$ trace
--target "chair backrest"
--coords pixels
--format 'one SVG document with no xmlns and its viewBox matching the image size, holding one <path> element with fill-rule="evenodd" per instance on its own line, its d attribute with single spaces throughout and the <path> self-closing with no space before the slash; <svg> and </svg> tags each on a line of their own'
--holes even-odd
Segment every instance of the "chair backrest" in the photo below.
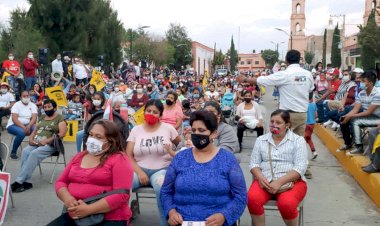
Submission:
<svg viewBox="0 0 380 226">
<path fill-rule="evenodd" d="M 6 169 L 7 162 L 10 154 L 10 151 L 8 147 L 4 142 L 0 142 L 0 157 L 3 163 L 3 165 L 1 169 L 0 170 L 3 171 Z"/>
</svg>

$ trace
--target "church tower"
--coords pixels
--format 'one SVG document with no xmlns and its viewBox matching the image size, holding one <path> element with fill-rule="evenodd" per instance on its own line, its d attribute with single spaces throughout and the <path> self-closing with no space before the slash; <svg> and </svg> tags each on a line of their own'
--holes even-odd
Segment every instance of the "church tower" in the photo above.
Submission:
<svg viewBox="0 0 380 226">
<path fill-rule="evenodd" d="M 366 0 L 365 3 L 365 10 L 363 18 L 364 22 L 363 20 L 364 25 L 366 25 L 368 21 L 368 19 L 372 11 L 372 10 L 377 9 L 376 13 L 375 11 L 376 21 L 379 26 L 380 24 L 380 0 Z"/>
<path fill-rule="evenodd" d="M 307 46 L 306 44 L 305 29 L 306 18 L 305 15 L 305 0 L 292 0 L 292 8 L 290 34 L 289 45 L 289 49 L 294 49 L 300 51 L 302 57 L 304 57 Z"/>
</svg>

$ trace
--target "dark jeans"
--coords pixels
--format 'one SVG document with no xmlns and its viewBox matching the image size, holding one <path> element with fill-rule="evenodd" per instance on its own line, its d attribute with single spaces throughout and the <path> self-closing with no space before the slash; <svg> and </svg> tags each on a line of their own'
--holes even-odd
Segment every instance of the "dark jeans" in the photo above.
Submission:
<svg viewBox="0 0 380 226">
<path fill-rule="evenodd" d="M 67 214 L 69 213 L 63 213 L 63 214 L 48 224 L 46 225 L 49 226 L 76 226 L 76 224 L 74 220 Z M 101 223 L 93 226 L 127 226 L 129 225 L 128 221 L 104 221 Z"/>
<path fill-rule="evenodd" d="M 347 106 L 346 106 L 343 111 L 340 112 L 337 110 L 328 111 L 327 117 L 335 122 L 339 124 L 340 124 L 340 118 L 350 112 L 353 108 L 353 106 L 351 105 Z"/>
<path fill-rule="evenodd" d="M 2 119 L 5 115 L 6 116 L 10 115 L 11 113 L 10 109 L 1 109 L 0 112 L 0 125 L 2 121 Z"/>
<path fill-rule="evenodd" d="M 250 129 L 243 124 L 239 123 L 237 126 L 237 135 L 239 143 L 240 144 L 242 143 L 244 132 L 246 129 Z M 262 127 L 257 127 L 254 129 L 253 130 L 257 132 L 257 137 L 262 136 L 264 132 L 264 128 Z"/>
<path fill-rule="evenodd" d="M 87 85 L 88 81 L 88 79 L 86 78 L 82 79 L 76 79 L 76 86 L 80 86 L 78 85 L 82 83 L 85 85 Z"/>
<path fill-rule="evenodd" d="M 323 105 L 324 100 L 320 100 L 322 101 L 316 102 L 317 107 L 317 111 L 319 120 L 318 123 L 322 123 L 326 121 L 327 121 L 327 120 L 324 113 L 325 113 L 324 108 L 324 103 Z"/>
<path fill-rule="evenodd" d="M 362 136 L 361 129 L 361 128 L 366 127 L 376 127 L 379 123 L 380 125 L 380 118 L 374 115 L 369 115 L 371 116 L 361 117 L 357 117 L 352 119 L 346 124 L 341 124 L 341 130 L 345 144 L 346 145 L 351 145 L 353 140 L 356 146 L 363 146 L 362 139 L 361 134 Z"/>
</svg>

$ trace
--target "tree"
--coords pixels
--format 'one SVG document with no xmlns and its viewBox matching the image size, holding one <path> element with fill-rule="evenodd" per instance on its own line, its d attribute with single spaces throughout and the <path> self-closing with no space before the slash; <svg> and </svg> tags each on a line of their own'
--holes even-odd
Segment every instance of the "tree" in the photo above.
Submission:
<svg viewBox="0 0 380 226">
<path fill-rule="evenodd" d="M 192 46 L 192 42 L 187 33 L 186 28 L 179 24 L 175 23 L 170 23 L 169 28 L 166 32 L 166 38 L 169 44 L 174 47 L 175 50 L 174 55 L 174 62 L 173 62 L 175 69 L 180 70 L 182 66 L 184 67 L 191 64 L 192 62 L 192 51 L 191 53 Z"/>
<path fill-rule="evenodd" d="M 360 32 L 358 36 L 358 41 L 362 49 L 361 54 L 361 59 L 364 70 L 373 69 L 375 68 L 375 64 L 376 60 L 380 58 L 380 28 L 377 26 L 375 18 L 375 13 L 373 10 L 368 19 L 367 25 L 364 27 L 361 25 L 359 26 Z"/>
<path fill-rule="evenodd" d="M 342 60 L 341 55 L 341 51 L 339 47 L 341 43 L 340 35 L 340 31 L 337 24 L 335 28 L 333 33 L 332 44 L 331 57 L 331 61 L 332 67 L 335 67 L 340 68 Z M 343 46 L 340 47 L 343 48 Z"/>
<path fill-rule="evenodd" d="M 121 22 L 117 19 L 117 12 L 110 7 L 110 1 L 106 0 L 88 0 L 74 1 L 52 0 L 28 0 L 31 5 L 28 14 L 31 18 L 35 26 L 40 30 L 47 41 L 47 46 L 53 54 L 66 50 L 73 50 L 75 54 L 83 57 L 93 63 L 97 62 L 98 55 L 105 55 L 105 63 L 114 62 L 119 62 L 121 59 L 121 45 L 122 38 L 125 32 Z"/>
<path fill-rule="evenodd" d="M 326 67 L 326 63 L 327 51 L 327 30 L 326 28 L 324 32 L 323 43 L 323 48 L 322 59 L 322 63 L 324 68 Z"/>
<path fill-rule="evenodd" d="M 213 63 L 213 67 L 214 69 L 216 65 L 222 65 L 224 64 L 225 56 L 222 51 L 221 48 L 219 51 L 215 53 L 215 55 Z"/>
<path fill-rule="evenodd" d="M 231 45 L 229 51 L 230 68 L 231 73 L 232 72 L 236 71 L 236 66 L 237 64 L 239 59 L 238 58 L 238 54 L 236 49 L 235 48 L 233 37 L 232 35 L 231 41 Z"/>
<path fill-rule="evenodd" d="M 306 51 L 305 54 L 305 59 L 306 63 L 310 65 L 311 63 L 312 65 L 312 62 L 315 56 L 315 54 L 309 51 Z"/>
<path fill-rule="evenodd" d="M 17 60 L 21 61 L 25 57 L 27 51 L 36 51 L 37 49 L 45 46 L 45 40 L 41 33 L 36 29 L 27 13 L 27 10 L 18 8 L 11 12 L 9 24 L 9 28 L 2 28 L 0 35 L 1 37 L 0 42 L 0 46 L 2 59 L 4 59 L 9 52 L 13 52 Z"/>
<path fill-rule="evenodd" d="M 264 59 L 266 66 L 274 66 L 277 61 L 278 63 L 279 54 L 278 52 L 270 49 L 267 49 L 262 51 L 262 58 Z"/>
</svg>

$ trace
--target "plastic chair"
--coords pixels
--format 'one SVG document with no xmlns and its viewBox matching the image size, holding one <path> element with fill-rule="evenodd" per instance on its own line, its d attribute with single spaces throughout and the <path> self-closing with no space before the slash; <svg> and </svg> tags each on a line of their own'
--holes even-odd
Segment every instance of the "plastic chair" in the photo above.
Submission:
<svg viewBox="0 0 380 226">
<path fill-rule="evenodd" d="M 277 210 L 278 212 L 277 201 L 277 200 L 269 200 L 264 206 L 264 210 L 268 210 L 270 211 Z M 299 214 L 298 218 L 299 220 L 298 224 L 299 226 L 303 226 L 304 224 L 303 207 L 303 200 L 298 206 Z"/>
<path fill-rule="evenodd" d="M 0 142 L 0 156 L 3 162 L 3 166 L 1 170 L 2 172 L 6 172 L 6 168 L 9 156 L 10 156 L 10 151 L 8 147 L 4 142 Z M 14 202 L 11 188 L 9 191 L 9 195 L 11 200 L 12 208 L 14 208 Z"/>
<path fill-rule="evenodd" d="M 133 190 L 133 191 L 131 192 L 136 194 L 136 200 L 132 200 L 131 204 L 131 208 L 132 210 L 132 205 L 137 205 L 137 213 L 140 214 L 140 206 L 139 199 L 142 198 L 156 198 L 155 196 L 155 192 L 153 188 L 154 187 L 149 186 L 145 186 Z"/>
</svg>

